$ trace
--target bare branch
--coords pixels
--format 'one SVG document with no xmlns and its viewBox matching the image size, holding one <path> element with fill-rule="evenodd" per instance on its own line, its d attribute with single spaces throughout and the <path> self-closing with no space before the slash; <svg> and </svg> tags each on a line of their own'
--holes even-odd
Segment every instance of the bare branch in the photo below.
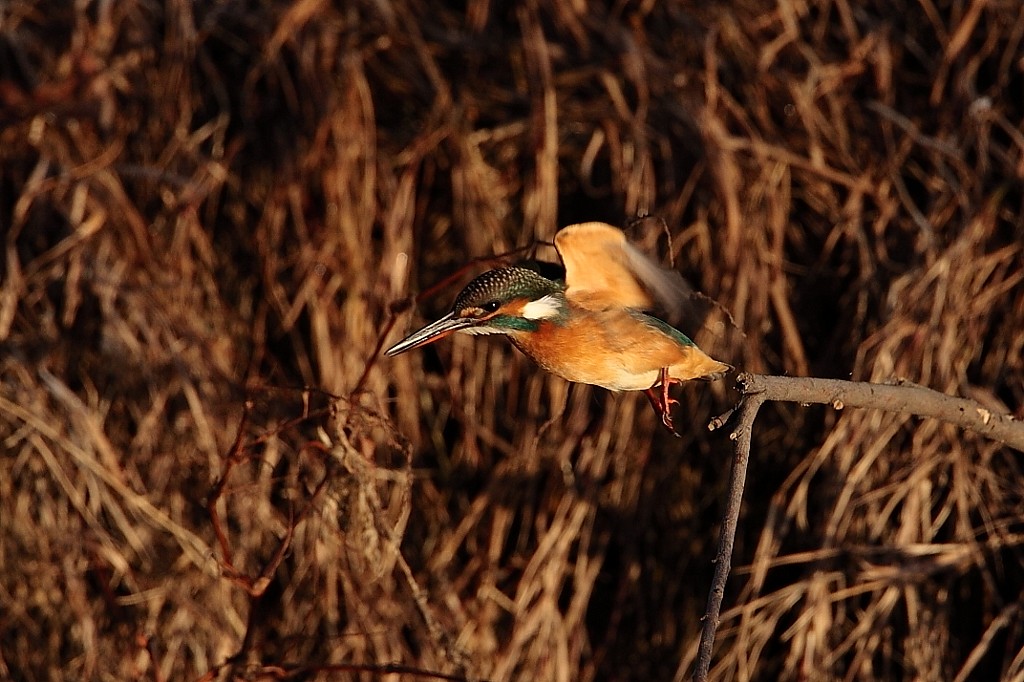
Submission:
<svg viewBox="0 0 1024 682">
<path fill-rule="evenodd" d="M 740 405 L 736 409 L 736 429 L 729 435 L 736 443 L 734 461 L 730 477 L 729 496 L 715 561 L 716 567 L 704 617 L 697 665 L 692 679 L 700 681 L 707 680 L 715 636 L 719 622 L 719 614 L 730 569 L 735 535 L 741 503 L 751 443 L 752 427 L 759 409 L 765 399 L 761 394 L 754 394 L 742 397 Z"/>
<path fill-rule="evenodd" d="M 881 410 L 937 419 L 978 433 L 1020 451 L 1024 451 L 1024 422 L 1016 420 L 1013 415 L 993 413 L 976 401 L 946 395 L 918 385 L 899 381 L 892 384 L 882 384 L 817 378 L 770 376 L 742 372 L 737 378 L 737 386 L 743 395 L 737 407 L 712 421 L 708 428 L 716 429 L 728 422 L 736 426 L 729 436 L 735 443 L 733 466 L 730 479 L 729 494 L 721 531 L 715 569 L 705 613 L 693 681 L 702 682 L 707 680 L 725 587 L 731 567 L 731 560 L 750 451 L 753 424 L 762 403 L 772 401 L 826 404 L 838 409 L 853 407 Z"/>
<path fill-rule="evenodd" d="M 846 381 L 834 379 L 772 376 L 743 373 L 737 377 L 737 386 L 744 395 L 760 394 L 764 400 L 827 404 L 839 409 L 846 407 L 857 407 L 912 414 L 916 416 L 933 418 L 971 430 L 1024 452 L 1024 422 L 1016 420 L 1012 415 L 994 413 L 976 401 L 946 395 L 924 387 L 902 381 L 891 384 Z"/>
</svg>

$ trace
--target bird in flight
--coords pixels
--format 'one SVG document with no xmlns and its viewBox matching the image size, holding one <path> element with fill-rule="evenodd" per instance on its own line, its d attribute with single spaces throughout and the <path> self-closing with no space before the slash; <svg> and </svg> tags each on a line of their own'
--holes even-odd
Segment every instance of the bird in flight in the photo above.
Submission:
<svg viewBox="0 0 1024 682">
<path fill-rule="evenodd" d="M 490 270 L 475 278 L 459 293 L 449 313 L 406 337 L 384 353 L 391 357 L 438 340 L 454 332 L 503 335 L 542 368 L 566 380 L 599 386 L 612 391 L 644 391 L 665 427 L 675 435 L 670 406 L 679 402 L 669 396 L 669 386 L 693 379 L 717 380 L 732 367 L 705 354 L 688 336 L 650 311 L 662 309 L 670 320 L 682 313 L 691 291 L 679 274 L 661 267 L 628 242 L 623 231 L 606 223 L 592 222 L 565 227 L 557 233 L 553 242 L 564 266 L 564 279 L 550 279 L 528 264 Z"/>
</svg>

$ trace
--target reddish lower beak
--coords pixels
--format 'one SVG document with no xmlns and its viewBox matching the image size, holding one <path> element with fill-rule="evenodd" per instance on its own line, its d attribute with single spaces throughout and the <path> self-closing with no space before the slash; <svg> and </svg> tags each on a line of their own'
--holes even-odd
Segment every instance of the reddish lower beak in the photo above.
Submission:
<svg viewBox="0 0 1024 682">
<path fill-rule="evenodd" d="M 385 351 L 385 355 L 391 357 L 436 341 L 456 331 L 467 328 L 473 325 L 474 321 L 470 319 L 459 318 L 452 312 L 432 323 L 415 332 Z"/>
</svg>

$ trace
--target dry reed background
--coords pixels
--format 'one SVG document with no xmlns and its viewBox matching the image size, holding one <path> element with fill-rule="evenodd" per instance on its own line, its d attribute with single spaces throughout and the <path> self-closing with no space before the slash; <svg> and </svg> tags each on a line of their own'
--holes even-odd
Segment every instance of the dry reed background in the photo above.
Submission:
<svg viewBox="0 0 1024 682">
<path fill-rule="evenodd" d="M 619 396 L 550 378 L 495 339 L 457 339 L 387 362 L 375 357 L 378 344 L 441 312 L 462 283 L 488 265 L 465 263 L 552 237 L 558 226 L 586 218 L 621 223 L 646 210 L 668 222 L 677 268 L 731 309 L 746 339 L 719 344 L 717 354 L 748 371 L 913 381 L 1024 416 L 1024 97 L 1024 8 L 1013 0 L 642 2 L 468 2 L 446 10 L 420 0 L 253 2 L 6 2 L 0 5 L 0 216 L 4 243 L 0 313 L 0 677 L 20 680 L 256 678 L 278 666 L 314 666 L 301 675 L 330 679 L 399 679 L 315 666 L 394 663 L 490 680 L 661 680 L 684 677 L 693 663 L 728 469 L 729 443 L 703 426 L 735 397 L 723 385 L 682 389 L 684 439 L 665 437 L 642 396 Z M 868 411 L 771 406 L 758 422 L 744 513 L 712 677 L 719 680 L 1024 680 L 1024 481 L 1021 454 L 952 427 Z M 455 273 L 457 278 L 409 312 L 408 298 Z M 637 230 L 650 252 L 666 252 L 658 229 Z"/>
</svg>

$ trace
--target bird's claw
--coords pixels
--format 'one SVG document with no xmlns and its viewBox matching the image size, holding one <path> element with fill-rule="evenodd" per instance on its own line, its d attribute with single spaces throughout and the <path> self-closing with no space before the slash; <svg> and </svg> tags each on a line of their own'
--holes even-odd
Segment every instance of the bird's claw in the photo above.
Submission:
<svg viewBox="0 0 1024 682">
<path fill-rule="evenodd" d="M 675 430 L 671 414 L 667 408 L 661 412 L 661 419 L 663 424 L 670 433 L 677 438 L 681 438 L 681 435 Z M 677 402 L 676 400 L 671 402 Z"/>
<path fill-rule="evenodd" d="M 659 415 L 663 424 L 670 433 L 675 436 L 681 438 L 681 435 L 675 430 L 671 415 L 671 406 L 679 404 L 678 400 L 672 398 L 669 394 L 669 387 L 674 383 L 683 383 L 669 377 L 667 368 L 663 368 L 661 371 L 658 384 L 647 389 L 647 394 L 653 407 Z M 655 392 L 655 386 L 659 387 L 661 391 Z"/>
</svg>

